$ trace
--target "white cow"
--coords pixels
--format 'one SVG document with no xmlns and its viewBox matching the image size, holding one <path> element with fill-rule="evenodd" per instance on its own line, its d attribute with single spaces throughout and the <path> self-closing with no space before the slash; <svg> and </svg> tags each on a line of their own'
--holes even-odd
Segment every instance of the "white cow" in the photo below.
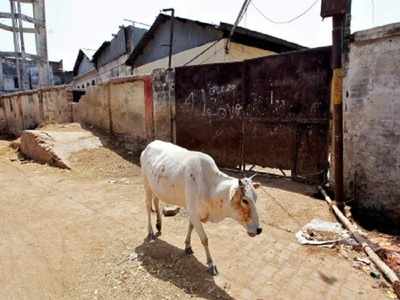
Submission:
<svg viewBox="0 0 400 300">
<path fill-rule="evenodd" d="M 234 219 L 246 228 L 248 235 L 252 237 L 261 233 L 256 206 L 257 197 L 255 189 L 259 187 L 259 183 L 253 183 L 251 178 L 237 179 L 227 175 L 220 171 L 210 156 L 200 152 L 191 151 L 173 144 L 160 141 L 154 141 L 148 145 L 142 153 L 140 159 L 144 183 L 146 203 L 148 218 L 148 239 L 154 239 L 154 235 L 151 222 L 152 199 L 153 200 L 157 215 L 156 228 L 161 235 L 161 216 L 159 206 L 159 201 L 187 208 L 189 218 L 189 226 L 185 242 L 185 252 L 189 255 L 193 253 L 191 247 L 191 235 L 193 228 L 196 230 L 205 249 L 207 259 L 208 271 L 214 275 L 218 272 L 212 260 L 208 246 L 208 239 L 202 225 L 206 221 L 217 222 L 229 217 Z"/>
</svg>

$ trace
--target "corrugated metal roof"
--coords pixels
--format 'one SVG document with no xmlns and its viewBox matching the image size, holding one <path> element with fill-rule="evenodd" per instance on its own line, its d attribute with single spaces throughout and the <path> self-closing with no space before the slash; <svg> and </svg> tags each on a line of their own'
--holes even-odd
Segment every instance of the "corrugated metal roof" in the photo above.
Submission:
<svg viewBox="0 0 400 300">
<path fill-rule="evenodd" d="M 281 39 L 262 33 L 254 31 L 241 27 L 237 27 L 233 36 L 232 40 L 236 42 L 269 50 L 279 53 L 295 50 L 305 49 L 306 47 Z M 159 26 L 171 18 L 169 15 L 159 14 L 149 30 L 145 34 L 127 60 L 126 64 L 133 66 L 136 59 L 143 51 L 143 50 L 151 39 L 153 39 L 155 33 Z M 227 37 L 229 34 L 233 25 L 225 23 L 220 23 L 220 25 L 216 25 L 199 21 L 187 19 L 179 17 L 175 17 L 175 19 L 183 23 L 189 22 L 194 23 L 200 26 L 208 27 L 219 30 Z"/>
</svg>

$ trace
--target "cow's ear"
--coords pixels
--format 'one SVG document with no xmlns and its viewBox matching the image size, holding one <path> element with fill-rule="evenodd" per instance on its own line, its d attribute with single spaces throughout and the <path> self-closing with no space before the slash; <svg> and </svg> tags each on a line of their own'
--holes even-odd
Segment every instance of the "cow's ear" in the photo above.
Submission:
<svg viewBox="0 0 400 300">
<path fill-rule="evenodd" d="M 241 179 L 238 179 L 239 183 L 239 189 L 242 195 L 246 194 L 245 193 L 245 185 Z"/>
<path fill-rule="evenodd" d="M 262 185 L 258 182 L 254 182 L 252 183 L 254 188 L 257 189 Z"/>
</svg>

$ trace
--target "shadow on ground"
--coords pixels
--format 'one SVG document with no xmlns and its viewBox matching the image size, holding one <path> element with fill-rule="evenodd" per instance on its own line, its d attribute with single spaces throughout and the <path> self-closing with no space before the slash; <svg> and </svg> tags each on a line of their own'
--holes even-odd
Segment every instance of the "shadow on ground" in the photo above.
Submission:
<svg viewBox="0 0 400 300">
<path fill-rule="evenodd" d="M 144 148 L 144 146 L 138 148 L 140 150 L 132 151 L 128 150 L 124 145 L 125 144 L 122 140 L 115 136 L 109 134 L 105 132 L 92 127 L 81 125 L 83 129 L 90 131 L 93 135 L 99 138 L 104 147 L 109 149 L 117 154 L 125 160 L 137 165 L 140 166 L 140 157 L 141 149 L 139 148 Z"/>
<path fill-rule="evenodd" d="M 309 185 L 304 183 L 298 182 L 288 177 L 278 176 L 273 174 L 269 174 L 265 173 L 267 174 L 258 175 L 254 177 L 253 181 L 261 183 L 263 187 L 280 189 L 286 191 L 296 193 L 315 198 L 317 200 L 322 200 L 322 198 L 318 196 L 318 191 L 316 185 Z M 222 171 L 233 177 L 240 178 L 246 176 L 248 177 L 253 175 L 252 171 L 245 174 L 242 172 L 234 172 L 230 170 L 222 169 Z"/>
<path fill-rule="evenodd" d="M 156 278 L 173 284 L 177 287 L 183 290 L 186 294 L 207 299 L 234 299 L 215 283 L 215 278 L 208 273 L 206 266 L 197 260 L 195 256 L 186 256 L 183 250 L 176 247 L 162 240 L 158 239 L 150 243 L 146 242 L 136 248 L 135 251 L 140 259 L 142 267 L 144 267 L 149 274 Z"/>
<path fill-rule="evenodd" d="M 317 198 L 317 189 L 315 185 L 309 185 L 299 182 L 293 181 L 292 179 L 274 175 L 265 174 L 263 175 L 256 176 L 254 180 L 260 182 L 264 187 L 268 187 L 280 189 L 287 191 Z M 145 142 L 139 143 L 137 147 L 133 147 L 139 150 L 133 151 L 127 150 L 124 146 L 124 142 L 114 136 L 111 136 L 95 128 L 85 126 L 84 128 L 100 139 L 104 147 L 105 147 L 114 152 L 126 160 L 140 167 L 140 156 L 141 150 L 145 148 Z M 234 171 L 222 168 L 221 170 L 231 176 L 239 178 L 244 176 L 241 172 L 234 172 Z M 249 172 L 246 176 L 251 176 L 254 172 Z"/>
</svg>

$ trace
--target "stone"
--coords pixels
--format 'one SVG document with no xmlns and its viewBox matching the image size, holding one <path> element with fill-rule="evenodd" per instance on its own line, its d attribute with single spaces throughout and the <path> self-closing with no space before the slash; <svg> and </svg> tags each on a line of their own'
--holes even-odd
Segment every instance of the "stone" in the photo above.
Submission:
<svg viewBox="0 0 400 300">
<path fill-rule="evenodd" d="M 179 207 L 175 206 L 166 206 L 164 207 L 163 207 L 162 211 L 164 216 L 168 217 L 177 215 L 180 209 Z"/>
</svg>

